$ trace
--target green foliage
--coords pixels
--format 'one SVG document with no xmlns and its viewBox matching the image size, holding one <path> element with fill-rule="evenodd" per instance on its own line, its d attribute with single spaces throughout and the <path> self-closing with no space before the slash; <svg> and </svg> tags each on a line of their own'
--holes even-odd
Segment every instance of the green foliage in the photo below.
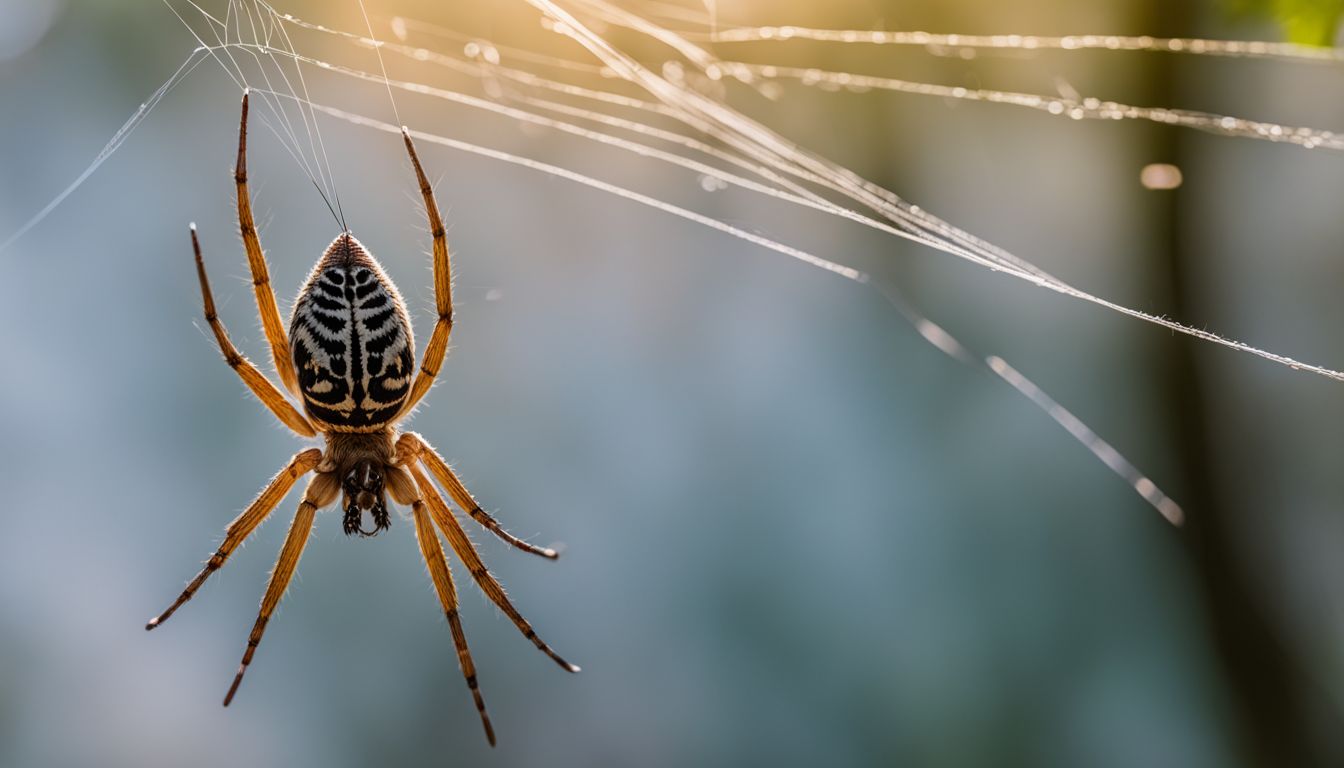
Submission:
<svg viewBox="0 0 1344 768">
<path fill-rule="evenodd" d="M 1334 44 L 1341 18 L 1344 14 L 1344 0 L 1224 0 L 1234 13 L 1273 18 L 1284 26 L 1288 39 L 1293 42 L 1312 45 L 1330 46 Z"/>
</svg>

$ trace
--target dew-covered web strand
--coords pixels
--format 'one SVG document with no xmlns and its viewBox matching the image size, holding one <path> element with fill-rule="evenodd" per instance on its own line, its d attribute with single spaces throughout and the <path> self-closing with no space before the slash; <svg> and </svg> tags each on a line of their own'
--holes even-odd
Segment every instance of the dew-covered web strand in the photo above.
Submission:
<svg viewBox="0 0 1344 768">
<path fill-rule="evenodd" d="M 916 31 L 848 30 L 810 28 L 799 26 L 763 26 L 725 29 L 703 33 L 702 38 L 721 43 L 805 40 L 857 44 L 918 47 L 949 50 L 968 49 L 1016 51 L 1059 50 L 1065 51 L 1096 50 L 1173 53 L 1234 58 L 1262 58 L 1306 62 L 1344 62 L 1344 49 L 1275 42 L 1141 36 L 1093 35 L 1046 36 L 1010 34 L 987 35 L 945 34 Z"/>
<path fill-rule="evenodd" d="M 1309 364 L 1162 317 L 1126 307 L 1080 290 L 1037 269 L 1029 263 L 901 200 L 898 196 L 846 169 L 802 150 L 755 121 L 710 98 L 662 78 L 615 49 L 552 0 L 526 0 L 556 20 L 556 30 L 572 38 L 619 75 L 642 86 L 663 103 L 682 112 L 688 120 L 707 127 L 709 135 L 765 162 L 777 163 L 783 171 L 801 167 L 825 179 L 832 188 L 902 224 L 943 240 L 940 250 L 965 258 L 971 253 L 991 263 L 991 267 L 1065 295 L 1081 299 L 1153 324 L 1295 368 L 1344 382 L 1344 372 L 1317 365 Z M 609 9 L 609 4 L 596 0 L 588 0 L 583 4 Z M 686 40 L 677 41 L 678 51 L 694 47 Z M 666 39 L 670 32 L 659 29 L 657 39 Z"/>
<path fill-rule="evenodd" d="M 332 212 L 343 230 L 348 229 L 333 171 L 315 117 L 310 110 L 306 111 L 300 102 L 299 111 L 307 136 L 308 146 L 313 149 L 314 160 L 319 170 L 323 185 L 332 198 L 326 201 L 330 210 L 334 200 L 335 208 Z M 268 31 L 265 40 L 270 48 L 272 37 L 277 31 L 284 42 L 283 50 L 293 51 L 294 47 L 284 26 L 275 23 L 274 14 L 262 13 L 250 3 L 242 3 L 247 6 L 249 18 L 256 14 L 265 18 L 264 26 Z M 269 57 L 284 82 L 287 92 L 298 93 L 294 88 L 283 65 L 271 53 Z M 295 74 L 304 95 L 308 94 L 307 84 L 299 63 L 291 60 L 295 67 Z M 289 134 L 296 152 L 301 145 L 291 126 Z M 288 111 L 284 109 L 283 113 L 288 123 Z M 272 87 L 267 77 L 268 88 Z M 264 65 L 261 69 L 265 73 Z M 320 151 L 320 163 L 318 157 Z"/>
<path fill-rule="evenodd" d="M 710 57 L 702 48 L 688 56 L 691 40 L 726 41 L 804 39 L 928 46 L 933 49 L 954 46 L 961 50 L 984 48 L 1032 51 L 1049 49 L 1076 50 L 1100 48 L 1127 51 L 1173 51 L 1201 55 L 1252 58 L 1271 58 L 1295 61 L 1344 61 L 1344 50 L 1254 41 L 1224 41 L 1182 38 L 1127 37 L 1087 35 L 1048 38 L 1016 35 L 983 36 L 948 34 L 814 30 L 791 27 L 764 27 L 732 30 L 721 35 L 659 32 L 658 39 L 667 43 L 670 33 L 677 36 L 676 50 L 715 79 L 733 77 L 757 89 L 761 80 L 791 79 L 810 86 L 828 86 L 835 89 L 877 89 L 952 99 L 1015 105 L 1075 120 L 1142 120 L 1189 128 L 1219 135 L 1286 143 L 1308 148 L 1344 149 L 1344 136 L 1328 130 L 1178 108 L 1138 106 L 1089 97 L 1069 98 L 1030 93 L 945 85 L 849 72 L 724 60 Z M 604 21 L 647 33 L 650 22 L 625 11 L 613 12 L 600 5 L 593 5 L 593 14 Z M 713 26 L 714 17 L 703 14 L 700 24 Z M 588 6 L 587 0 L 574 0 Z"/>
<path fill-rule="evenodd" d="M 499 52 L 516 50 L 481 39 L 451 33 L 434 25 L 420 24 L 399 18 L 403 30 L 432 28 L 432 34 L 470 41 L 463 50 L 475 50 L 474 57 L 484 61 L 469 61 L 415 46 L 381 43 L 389 50 L 419 62 L 442 66 L 480 78 L 490 75 L 503 77 L 523 85 L 538 87 L 560 94 L 634 109 L 647 114 L 675 118 L 676 113 L 660 104 L 544 78 L 529 72 L 500 64 Z M 517 102 L 543 110 L 589 121 L 678 145 L 741 168 L 799 196 L 839 209 L 797 182 L 779 175 L 772 169 L 688 136 L 637 121 L 533 96 L 514 96 Z M 396 87 L 451 99 L 495 111 L 502 110 L 493 103 L 449 91 L 411 83 L 398 82 Z M 286 21 L 307 29 L 347 38 L 359 44 L 373 45 L 372 39 L 305 22 L 292 16 L 285 16 Z M 515 112 L 512 117 L 573 131 L 577 126 L 541 120 L 534 114 Z M 537 63 L 566 65 L 562 68 L 579 69 L 575 63 L 550 57 L 523 57 Z M 608 143 L 609 135 L 582 131 L 584 137 Z M 341 67 L 344 73 L 367 80 L 371 74 Z M 581 71 L 596 73 L 604 68 L 589 65 Z M 659 156 L 671 162 L 680 162 L 675 156 Z M 738 183 L 728 178 L 719 178 L 727 183 Z M 384 81 L 391 87 L 384 72 Z"/>
<path fill-rule="evenodd" d="M 950 247 L 955 244 L 977 250 L 979 257 L 1001 263 L 998 268 L 1055 283 L 1063 284 L 1030 264 L 920 211 L 885 189 L 840 166 L 811 155 L 759 123 L 750 120 L 725 105 L 685 86 L 657 75 L 615 48 L 549 0 L 528 0 L 556 20 L 555 30 L 572 38 L 624 78 L 644 88 L 670 108 L 687 125 L 726 144 L 761 163 L 814 182 L 870 207 L 899 225 L 930 234 L 949 243 L 943 250 L 966 257 L 965 250 Z M 615 17 L 632 28 L 672 47 L 695 64 L 707 69 L 713 65 L 713 56 L 674 34 L 601 2 L 583 2 L 586 7 L 595 7 L 607 18 Z"/>
<path fill-rule="evenodd" d="M 1003 380 L 1068 432 L 1071 437 L 1126 483 L 1171 524 L 1181 526 L 1186 515 L 1180 505 L 1137 468 L 1121 453 L 1078 418 L 1000 356 L 975 353 L 945 329 L 916 310 L 894 286 L 874 284 L 881 294 L 890 302 L 927 342 L 948 356 L 966 364 L 984 368 Z"/>
<path fill-rule="evenodd" d="M 309 144 L 314 156 L 314 165 L 309 164 L 306 151 L 291 128 L 284 132 L 274 123 L 289 124 L 283 101 L 275 97 L 275 90 L 258 88 L 263 109 L 258 113 L 262 123 L 277 139 L 308 177 L 334 219 L 345 227 L 334 185 L 327 182 L 331 175 L 315 120 L 309 129 Z M 209 45 L 196 30 L 169 0 L 164 0 L 164 4 L 196 40 L 201 49 L 207 51 L 225 73 L 241 91 L 247 92 L 250 88 L 244 71 L 232 54 L 232 48 L 248 49 L 253 46 L 230 45 L 224 44 L 228 34 L 228 18 L 222 21 L 207 12 L 194 0 L 185 0 L 205 22 L 217 45 Z M 230 0 L 229 15 L 234 15 L 235 0 Z M 258 65 L 264 73 L 266 68 L 257 57 Z M 257 56 L 256 50 L 249 50 L 250 55 Z M 299 69 L 298 74 L 302 85 L 302 73 Z M 275 121 L 267 117 L 268 110 Z M 264 80 L 269 84 L 269 77 L 265 75 Z"/>
<path fill-rule="evenodd" d="M 185 79 L 203 62 L 209 60 L 209 55 L 202 49 L 197 49 L 188 56 L 174 73 L 151 94 L 122 125 L 88 165 L 75 179 L 19 227 L 0 244 L 1 255 L 59 206 L 95 172 L 130 136 L 166 95 Z"/>
<path fill-rule="evenodd" d="M 568 179 L 718 230 L 730 235 L 802 260 L 810 264 L 862 282 L 865 278 L 862 274 L 694 212 L 565 169 L 528 159 L 430 134 L 415 132 L 416 138 Z M 92 173 L 149 113 L 162 97 L 188 73 L 208 58 L 208 51 L 199 48 L 130 120 L 71 187 L 12 237 L 11 241 L 24 233 Z M 902 303 L 900 308 L 922 334 L 941 350 L 958 358 L 966 359 L 965 349 L 943 330 Z M 1180 523 L 1179 508 L 1157 490 L 1155 485 L 1139 476 L 1145 485 L 1135 487 L 1173 523 Z M 341 119 L 391 133 L 400 131 L 396 126 L 308 102 L 308 107 Z M 1088 448 L 1101 457 L 1094 444 L 1107 445 L 1093 435 L 1093 444 L 1083 441 Z M 1155 496 L 1164 501 L 1160 504 L 1151 501 Z M 1034 391 L 1043 395 L 1035 385 L 1029 385 Z M 288 98 L 299 98 L 291 93 Z M 1059 420 L 1055 412 L 1050 414 Z"/>
<path fill-rule="evenodd" d="M 316 159 L 320 153 L 321 160 L 320 167 L 326 170 L 324 178 L 329 185 L 331 196 L 335 203 L 334 215 L 343 231 L 349 230 L 334 175 L 324 141 L 314 113 L 310 109 L 304 113 L 303 102 L 300 102 L 300 113 L 304 120 L 308 136 L 308 142 Z M 284 50 L 291 52 L 297 51 L 283 23 L 278 23 L 273 9 L 263 3 L 249 3 L 249 7 L 256 7 L 259 14 L 264 10 L 268 19 L 284 41 Z M 306 78 L 300 63 L 294 59 L 295 74 L 306 102 L 309 94 Z M 286 85 L 290 92 L 298 95 L 286 76 Z M 276 61 L 277 67 L 283 74 L 283 67 Z M 330 210 L 332 201 L 326 201 Z M 247 0 L 230 0 L 232 1 L 247 2 Z M 296 139 L 295 144 L 297 150 L 298 144 Z"/>
<path fill-rule="evenodd" d="M 372 46 L 377 55 L 378 61 L 389 101 L 398 125 L 403 125 L 391 87 L 382 53 L 383 44 L 375 35 L 363 0 L 358 0 L 359 5 Z"/>
<path fill-rule="evenodd" d="M 1029 93 L 952 86 L 812 68 L 754 64 L 726 61 L 720 64 L 727 71 L 770 80 L 784 79 L 796 81 L 808 86 L 829 86 L 836 89 L 874 89 L 959 100 L 1011 105 L 1033 109 L 1064 118 L 1114 121 L 1135 119 L 1188 128 L 1225 136 L 1291 144 L 1310 149 L 1344 150 L 1344 137 L 1327 130 L 1262 121 L 1187 109 L 1137 106 L 1092 98 L 1070 98 Z"/>
<path fill-rule="evenodd" d="M 1135 113 L 1116 109 L 1120 106 L 1089 99 L 1081 102 L 1080 108 L 1068 113 L 1071 118 L 1089 117 L 1093 108 L 1104 118 L 1144 117 L 1162 122 L 1183 124 L 1227 135 L 1296 143 L 1304 147 L 1333 146 L 1339 138 L 1328 132 L 1248 121 L 1242 119 L 1174 110 L 1155 109 Z M 876 207 L 893 220 L 984 251 L 993 258 L 1024 272 L 1053 282 L 1062 283 L 1028 263 L 996 247 L 922 213 L 887 190 L 837 166 L 840 183 L 825 179 L 820 182 L 848 195 L 862 204 L 872 205 L 873 195 L 879 201 Z M 726 70 L 745 80 L 742 69 L 714 60 L 712 55 L 668 30 L 658 28 L 647 20 L 617 9 L 600 0 L 574 0 L 607 23 L 618 24 L 645 34 L 674 48 L 677 52 L 712 78 L 719 78 Z M 1063 102 L 1044 103 L 1047 112 L 1065 108 Z M 856 196 L 848 188 L 850 183 L 857 184 L 863 196 Z M 961 89 L 951 89 L 950 95 L 956 96 Z M 566 23 L 562 31 L 569 32 L 571 27 Z M 693 126 L 706 131 L 704 124 Z"/>
<path fill-rule="evenodd" d="M 431 134 L 411 131 L 415 138 L 568 179 L 709 227 L 866 284 L 872 285 L 903 314 L 926 340 L 945 354 L 967 363 L 980 363 L 1011 385 L 1054 420 L 1153 507 L 1171 524 L 1179 526 L 1184 522 L 1184 513 L 1180 506 L 1106 441 L 1100 437 L 1084 423 L 1000 357 L 992 355 L 977 357 L 948 332 L 916 311 L 895 292 L 868 282 L 867 277 L 791 247 L 740 229 L 706 216 L 624 188 L 545 163 Z M 327 107 L 312 105 L 317 109 L 350 122 L 388 132 L 398 132 L 396 126 Z"/>
<path fill-rule="evenodd" d="M 554 111 L 566 113 L 613 127 L 624 129 L 701 152 L 754 173 L 783 188 L 772 187 L 674 153 L 607 133 L 590 130 L 576 124 L 551 118 L 470 95 L 418 83 L 387 79 L 383 76 L 323 61 L 323 67 L 329 71 L 371 82 L 386 83 L 391 87 L 426 96 L 447 100 L 493 113 L 515 120 L 565 132 L 591 141 L 676 165 L 732 185 L 852 220 L 894 235 L 928 245 L 935 245 L 933 241 L 916 233 L 906 232 L 830 202 L 789 179 L 780 176 L 768 167 L 758 166 L 732 154 L 693 139 L 638 122 L 619 118 L 602 113 L 543 100 L 524 98 L 523 103 L 536 103 Z M 317 62 L 297 54 L 276 51 L 280 55 L 293 55 L 312 64 Z M 271 93 L 275 96 L 294 98 L 288 93 Z"/>
<path fill-rule="evenodd" d="M 894 304 L 926 340 L 942 351 L 962 361 L 981 365 L 1005 380 L 1065 428 L 1069 434 L 1130 485 L 1143 498 L 1173 524 L 1180 524 L 1182 517 L 1181 509 L 1151 481 L 1139 472 L 1113 448 L 1031 382 L 996 356 L 972 357 L 961 344 L 943 329 L 916 312 L 904 301 L 897 302 L 890 289 L 878 288 Z M 575 128 L 567 124 L 559 124 L 464 95 L 413 83 L 395 82 L 383 78 L 389 85 L 502 112 L 516 119 L 528 119 L 552 127 Z M 591 138 L 700 171 L 757 191 L 778 192 L 674 156 L 664 156 L 650 148 L 632 145 L 601 134 L 592 134 Z M 493 152 L 428 134 L 415 133 L 417 137 L 550 173 L 559 169 L 515 156 Z M 562 173 L 565 177 L 646 205 L 653 204 L 653 199 L 591 178 Z M 666 212 L 717 228 L 740 238 L 746 233 L 731 227 L 717 226 L 708 217 L 674 206 L 654 205 Z M 318 109 L 359 124 L 392 132 L 395 126 L 334 109 L 313 105 Z M 750 241 L 796 257 L 802 256 L 797 250 L 759 237 L 743 237 Z M 374 81 L 377 76 L 326 63 L 324 69 Z M 794 201 L 803 204 L 811 202 L 823 210 L 839 208 L 812 195 L 812 199 Z M 853 271 L 839 273 L 865 283 L 867 276 Z M 911 237 L 907 233 L 873 222 L 897 235 Z M 578 135 L 590 135 L 580 130 Z"/>
<path fill-rule="evenodd" d="M 232 47 L 226 43 L 235 6 L 233 2 L 228 5 L 225 19 L 221 21 L 208 13 L 193 0 L 186 0 L 206 23 L 215 41 L 214 47 L 206 42 L 177 10 L 165 0 L 167 6 L 196 40 L 201 49 L 208 51 L 240 90 L 246 91 L 249 87 L 242 69 L 232 54 Z M 264 126 L 274 134 L 281 144 L 302 167 L 306 175 L 317 184 L 317 177 L 303 154 L 298 151 L 299 143 L 287 118 L 287 114 L 280 103 L 267 96 L 263 96 L 258 114 Z M 324 200 L 328 200 L 328 191 L 324 182 L 318 189 Z M 285 130 L 284 135 L 267 115 L 267 110 Z M 220 52 L 230 60 L 227 66 L 220 57 Z M 274 90 L 267 78 L 268 93 Z M 248 51 L 249 55 L 256 57 L 255 51 Z"/>
<path fill-rule="evenodd" d="M 291 145 L 296 149 L 301 145 L 287 108 L 281 103 L 266 101 L 267 104 L 283 126 L 288 140 L 282 142 L 288 149 Z M 259 91 L 275 92 L 276 88 L 261 56 L 253 49 L 242 49 L 253 57 L 257 64 L 257 69 L 261 74 L 266 87 Z M 317 175 L 321 179 L 325 199 L 332 191 L 328 177 L 323 171 L 322 165 L 317 165 Z M 304 165 L 305 171 L 311 179 L 314 175 L 314 168 L 308 164 L 308 158 L 302 153 L 296 154 L 291 149 L 291 154 Z M 247 15 L 252 31 L 252 39 L 261 39 L 257 32 L 251 6 L 246 6 Z M 283 67 L 277 64 L 276 69 L 288 92 L 294 90 Z M 241 17 L 243 9 L 235 0 L 230 0 L 229 13 L 236 18 Z M 300 110 L 308 140 L 312 144 L 313 138 L 311 126 L 304 113 Z M 246 81 L 241 68 L 234 65 L 239 79 L 246 89 Z M 270 45 L 270 34 L 265 38 L 268 48 Z M 227 43 L 227 16 L 224 26 Z M 243 37 L 239 33 L 238 42 L 243 42 Z M 268 58 L 274 63 L 274 56 Z"/>
<path fill-rule="evenodd" d="M 682 156 L 602 132 L 589 130 L 575 124 L 550 118 L 469 95 L 422 84 L 388 79 L 392 87 L 477 108 L 509 118 L 561 131 L 605 145 L 673 164 L 735 186 L 844 218 L 895 236 L 933 247 L 945 249 L 949 246 L 921 233 L 903 230 L 833 203 L 781 177 L 780 182 L 793 185 L 796 191 L 771 187 Z M 324 69 L 339 74 L 379 83 L 385 82 L 382 76 L 339 65 L 323 62 Z M 703 145 L 704 149 L 721 158 L 741 163 L 767 178 L 776 177 L 771 169 L 754 166 L 708 145 Z M 973 253 L 963 253 L 964 257 L 990 268 L 1002 269 L 1001 265 L 987 261 Z M 844 274 L 854 279 L 864 279 L 857 270 L 844 268 Z M 289 94 L 273 94 L 274 97 L 297 98 Z M 649 126 L 641 126 L 649 131 L 656 130 Z"/>
<path fill-rule="evenodd" d="M 902 225 L 900 230 L 878 222 L 887 231 L 1054 289 L 1074 296 L 1080 294 L 1024 261 L 928 215 L 889 192 L 840 167 L 810 157 L 762 127 L 747 121 L 721 104 L 705 103 L 707 97 L 687 92 L 686 86 L 655 77 L 631 60 L 621 60 L 611 48 L 575 37 L 605 65 L 598 70 L 615 74 L 651 93 L 661 104 L 650 102 L 660 116 L 672 115 L 694 130 L 726 144 L 730 148 L 715 159 L 732 161 L 748 169 L 753 157 L 759 169 L 756 175 L 782 188 L 773 188 L 766 184 L 745 184 L 741 176 L 731 180 L 741 186 L 873 226 L 873 220 L 830 202 L 796 183 L 781 184 L 781 171 L 811 184 L 838 191 Z M 795 258 L 861 283 L 866 277 L 855 270 L 667 202 L 559 167 L 427 133 L 416 132 L 417 138 L 512 163 L 581 183 L 698 223 Z M 1108 457 L 1115 452 L 1093 435 L 1079 431 L 1055 402 L 1041 399 L 1045 395 L 1006 365 L 996 356 L 981 356 L 983 363 L 1048 413 L 1116 472 L 1130 481 L 1136 491 L 1171 519 L 1150 481 L 1137 474 L 1128 474 Z M 353 123 L 396 133 L 401 128 L 341 109 L 312 104 L 305 89 L 301 98 L 286 79 L 287 93 L 272 93 L 276 100 L 295 99 L 313 115 L 315 110 Z M 672 153 L 653 154 L 649 147 L 632 142 L 623 145 L 597 130 L 588 132 L 594 137 L 606 136 L 605 143 L 724 178 L 729 176 L 720 170 L 699 166 Z M 635 131 L 644 137 L 678 143 L 671 135 L 652 132 L 652 125 L 641 130 L 633 120 L 621 125 L 604 122 L 605 117 L 593 110 L 570 111 L 572 117 L 598 121 L 606 126 Z M 923 336 L 944 352 L 965 348 L 951 342 L 945 331 L 923 317 L 911 320 Z M 276 51 L 272 43 L 272 29 L 285 30 L 269 6 L 257 4 L 271 14 L 263 44 L 253 46 L 268 49 L 269 57 L 294 55 L 293 42 L 287 42 L 287 52 Z M 1175 329 L 1291 364 L 1286 358 L 1271 355 L 1199 331 L 1171 324 Z M 207 46 L 208 54 L 228 72 L 241 72 L 232 56 L 222 57 Z M 1166 325 L 1164 321 L 1091 297 L 1095 303 Z M 678 49 L 694 53 L 694 46 L 662 30 L 659 40 L 676 42 Z M 563 22 L 554 29 L 575 36 L 576 29 L 592 34 L 576 22 Z M 379 76 L 334 70 L 324 63 L 309 59 L 308 63 L 344 76 Z M 288 146 L 290 137 L 272 128 L 280 141 Z M 680 146 L 700 152 L 703 148 L 682 142 Z M 380 80 L 391 89 L 392 83 L 384 74 Z M 295 57 L 295 69 L 302 74 L 301 62 Z M 534 115 L 518 110 L 512 117 L 522 119 L 523 114 Z M 196 64 L 207 57 L 198 50 Z M 613 95 L 610 103 L 620 100 L 635 101 Z M 550 108 L 535 101 L 530 106 Z M 1312 367 L 1317 373 L 1334 373 Z M 579 95 L 580 90 L 571 90 L 569 95 Z M 534 2 L 539 7 L 554 5 Z"/>
<path fill-rule="evenodd" d="M 792 202 L 819 208 L 895 235 L 944 249 L 949 248 L 915 229 L 898 230 L 828 201 L 797 182 L 779 175 L 772 168 L 683 135 L 599 112 L 534 97 L 517 97 L 519 102 L 545 110 L 580 118 L 680 145 L 752 172 L 805 200 L 784 196 Z M 681 118 L 677 111 L 662 105 L 546 79 L 518 69 L 492 64 L 488 68 L 419 47 L 389 44 L 388 49 L 418 61 L 443 66 L 481 78 L 486 72 L 558 93 L 631 108 L 664 117 Z M 779 197 L 775 191 L 744 183 L 737 177 L 709 172 L 702 167 L 674 156 L 641 147 L 636 148 L 600 132 L 585 131 L 573 125 L 502 107 L 492 102 L 421 84 L 398 82 L 396 87 L 448 99 L 572 133 L 580 136 L 701 171 L 725 183 L 738 185 Z M 1011 255 L 996 253 L 995 260 L 987 260 L 971 252 L 961 251 L 960 255 L 984 266 L 1015 270 L 1049 279 L 1048 275 L 1025 262 L 1015 261 Z M 372 40 L 286 16 L 286 20 L 298 26 L 349 39 L 359 44 L 372 45 Z M 788 172 L 806 182 L 823 187 L 829 186 L 827 180 L 805 169 L 791 168 Z M 351 76 L 372 81 L 374 75 L 322 62 L 323 68 L 335 68 Z M 992 244 L 976 242 L 977 247 L 994 252 Z M 708 129 L 703 123 L 691 123 L 691 128 Z M 482 40 L 476 47 L 493 45 Z"/>
</svg>

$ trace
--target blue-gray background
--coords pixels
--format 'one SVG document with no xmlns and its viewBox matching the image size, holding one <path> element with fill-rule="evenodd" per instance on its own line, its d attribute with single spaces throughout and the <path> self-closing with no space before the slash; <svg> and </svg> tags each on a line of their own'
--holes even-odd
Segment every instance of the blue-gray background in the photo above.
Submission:
<svg viewBox="0 0 1344 768">
<path fill-rule="evenodd" d="M 473 535 L 524 613 L 584 673 L 562 674 L 460 577 L 467 628 L 501 746 L 486 747 L 407 520 L 375 540 L 347 539 L 327 512 L 233 707 L 220 708 L 295 499 L 291 498 L 192 603 L 152 636 L 141 628 L 197 569 L 231 518 L 301 444 L 248 395 L 203 332 L 185 225 L 198 222 L 224 320 L 245 352 L 266 361 L 236 230 L 230 180 L 238 90 L 210 64 L 171 95 L 94 177 L 0 259 L 0 764 L 8 766 L 344 765 L 617 765 L 1203 766 L 1340 764 L 1344 674 L 1341 385 L 1192 341 L 872 233 L 731 191 L 702 192 L 694 175 L 403 95 L 403 113 L 418 126 L 599 173 L 878 274 L 967 341 L 1008 358 L 1117 446 L 1188 507 L 1191 526 L 1175 531 L 1056 426 L 994 377 L 951 361 L 923 342 L 874 291 L 696 226 L 561 180 L 441 148 L 421 146 L 451 228 L 459 319 L 441 381 L 413 422 L 513 532 L 568 548 L 553 564 Z M 1079 123 L 1011 108 L 890 95 L 816 93 L 793 87 L 781 102 L 741 101 L 756 117 L 929 209 L 1093 292 L 1307 360 L 1344 363 L 1340 200 L 1344 162 L 1336 155 L 1134 124 Z M 70 180 L 195 44 L 161 3 L 4 0 L 0 19 L 0 237 L 10 233 Z M 969 85 L 1051 90 L 1059 76 L 1084 94 L 1327 127 L 1344 126 L 1340 67 L 1102 53 L 963 60 L 803 46 L 738 54 Z M 1231 20 L 1213 6 L 1140 0 L 787 4 L 718 3 L 734 21 L 984 32 L 1274 36 L 1278 29 Z M 326 120 L 324 134 L 351 225 L 397 280 L 426 338 L 432 301 L 424 225 L 397 138 Z M 281 308 L 336 230 L 308 181 L 271 135 L 255 129 L 251 179 Z M 1144 191 L 1137 173 L 1148 162 L 1178 162 L 1187 182 L 1176 194 Z M 357 12 L 305 1 L 281 9 L 351 28 Z M 441 15 L 431 4 L 369 5 L 373 14 Z"/>
</svg>

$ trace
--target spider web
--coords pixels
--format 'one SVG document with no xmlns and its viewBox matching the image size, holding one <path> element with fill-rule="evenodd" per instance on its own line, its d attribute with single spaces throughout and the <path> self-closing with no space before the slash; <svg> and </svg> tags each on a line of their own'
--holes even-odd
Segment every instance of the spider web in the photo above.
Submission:
<svg viewBox="0 0 1344 768">
<path fill-rule="evenodd" d="M 222 69 L 240 90 L 251 90 L 259 118 L 306 174 L 343 226 L 337 178 L 321 137 L 320 122 L 331 118 L 376 131 L 400 133 L 397 96 L 409 94 L 486 113 L 598 144 L 615 154 L 640 156 L 697 174 L 705 190 L 734 187 L 895 237 L 1164 328 L 1342 382 L 1344 372 L 1301 361 L 1091 294 L 899 197 L 894 193 L 788 139 L 730 106 L 729 88 L 747 88 L 766 98 L 778 98 L 784 83 L 827 89 L 877 89 L 1031 109 L 1068 120 L 1149 121 L 1249 140 L 1282 143 L 1326 151 L 1344 151 L 1344 137 L 1325 130 L 1191 110 L 1125 104 L 1068 93 L 1057 95 L 961 87 L 812 68 L 725 60 L 714 53 L 717 42 L 770 46 L 796 39 L 869 47 L 915 46 L 936 55 L 973 55 L 976 51 L 1109 50 L 1175 55 L 1283 60 L 1304 65 L 1344 61 L 1344 51 L 1266 42 L 1107 36 L 964 35 L 787 27 L 723 27 L 712 3 L 686 6 L 652 1 L 616 4 L 603 0 L 514 0 L 548 36 L 542 46 L 530 34 L 525 41 L 493 40 L 407 17 L 370 17 L 360 2 L 362 29 L 337 29 L 284 13 L 263 0 L 229 0 L 220 14 L 192 0 L 163 0 L 197 44 L 173 74 L 133 114 L 77 179 L 0 245 L 1 253 L 54 209 L 98 168 L 173 89 L 204 64 Z M 1110 444 L 1001 357 L 972 350 L 910 304 L 896 288 L 853 267 L 695 210 L 578 170 L 429 130 L 411 130 L 415 138 L 591 187 L 760 246 L 856 284 L 856 290 L 876 290 L 931 344 L 954 359 L 989 370 L 1048 415 L 1170 522 L 1181 524 L 1181 507 Z M 309 78 L 372 83 L 386 89 L 390 105 L 322 103 L 310 97 Z M 416 80 L 389 77 L 388 60 L 416 63 Z"/>
</svg>

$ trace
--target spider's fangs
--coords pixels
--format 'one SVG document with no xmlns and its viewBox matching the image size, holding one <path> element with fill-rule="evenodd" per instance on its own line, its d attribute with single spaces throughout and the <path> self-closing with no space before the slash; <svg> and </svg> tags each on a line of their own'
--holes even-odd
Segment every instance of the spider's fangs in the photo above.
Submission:
<svg viewBox="0 0 1344 768">
<path fill-rule="evenodd" d="M 343 529 L 346 535 L 358 534 L 363 537 L 371 537 L 390 527 L 390 518 L 387 508 L 382 473 L 373 461 L 363 459 L 343 479 L 344 509 Z M 373 522 L 373 527 L 370 531 L 363 528 L 362 520 L 364 511 L 369 512 Z"/>
</svg>

